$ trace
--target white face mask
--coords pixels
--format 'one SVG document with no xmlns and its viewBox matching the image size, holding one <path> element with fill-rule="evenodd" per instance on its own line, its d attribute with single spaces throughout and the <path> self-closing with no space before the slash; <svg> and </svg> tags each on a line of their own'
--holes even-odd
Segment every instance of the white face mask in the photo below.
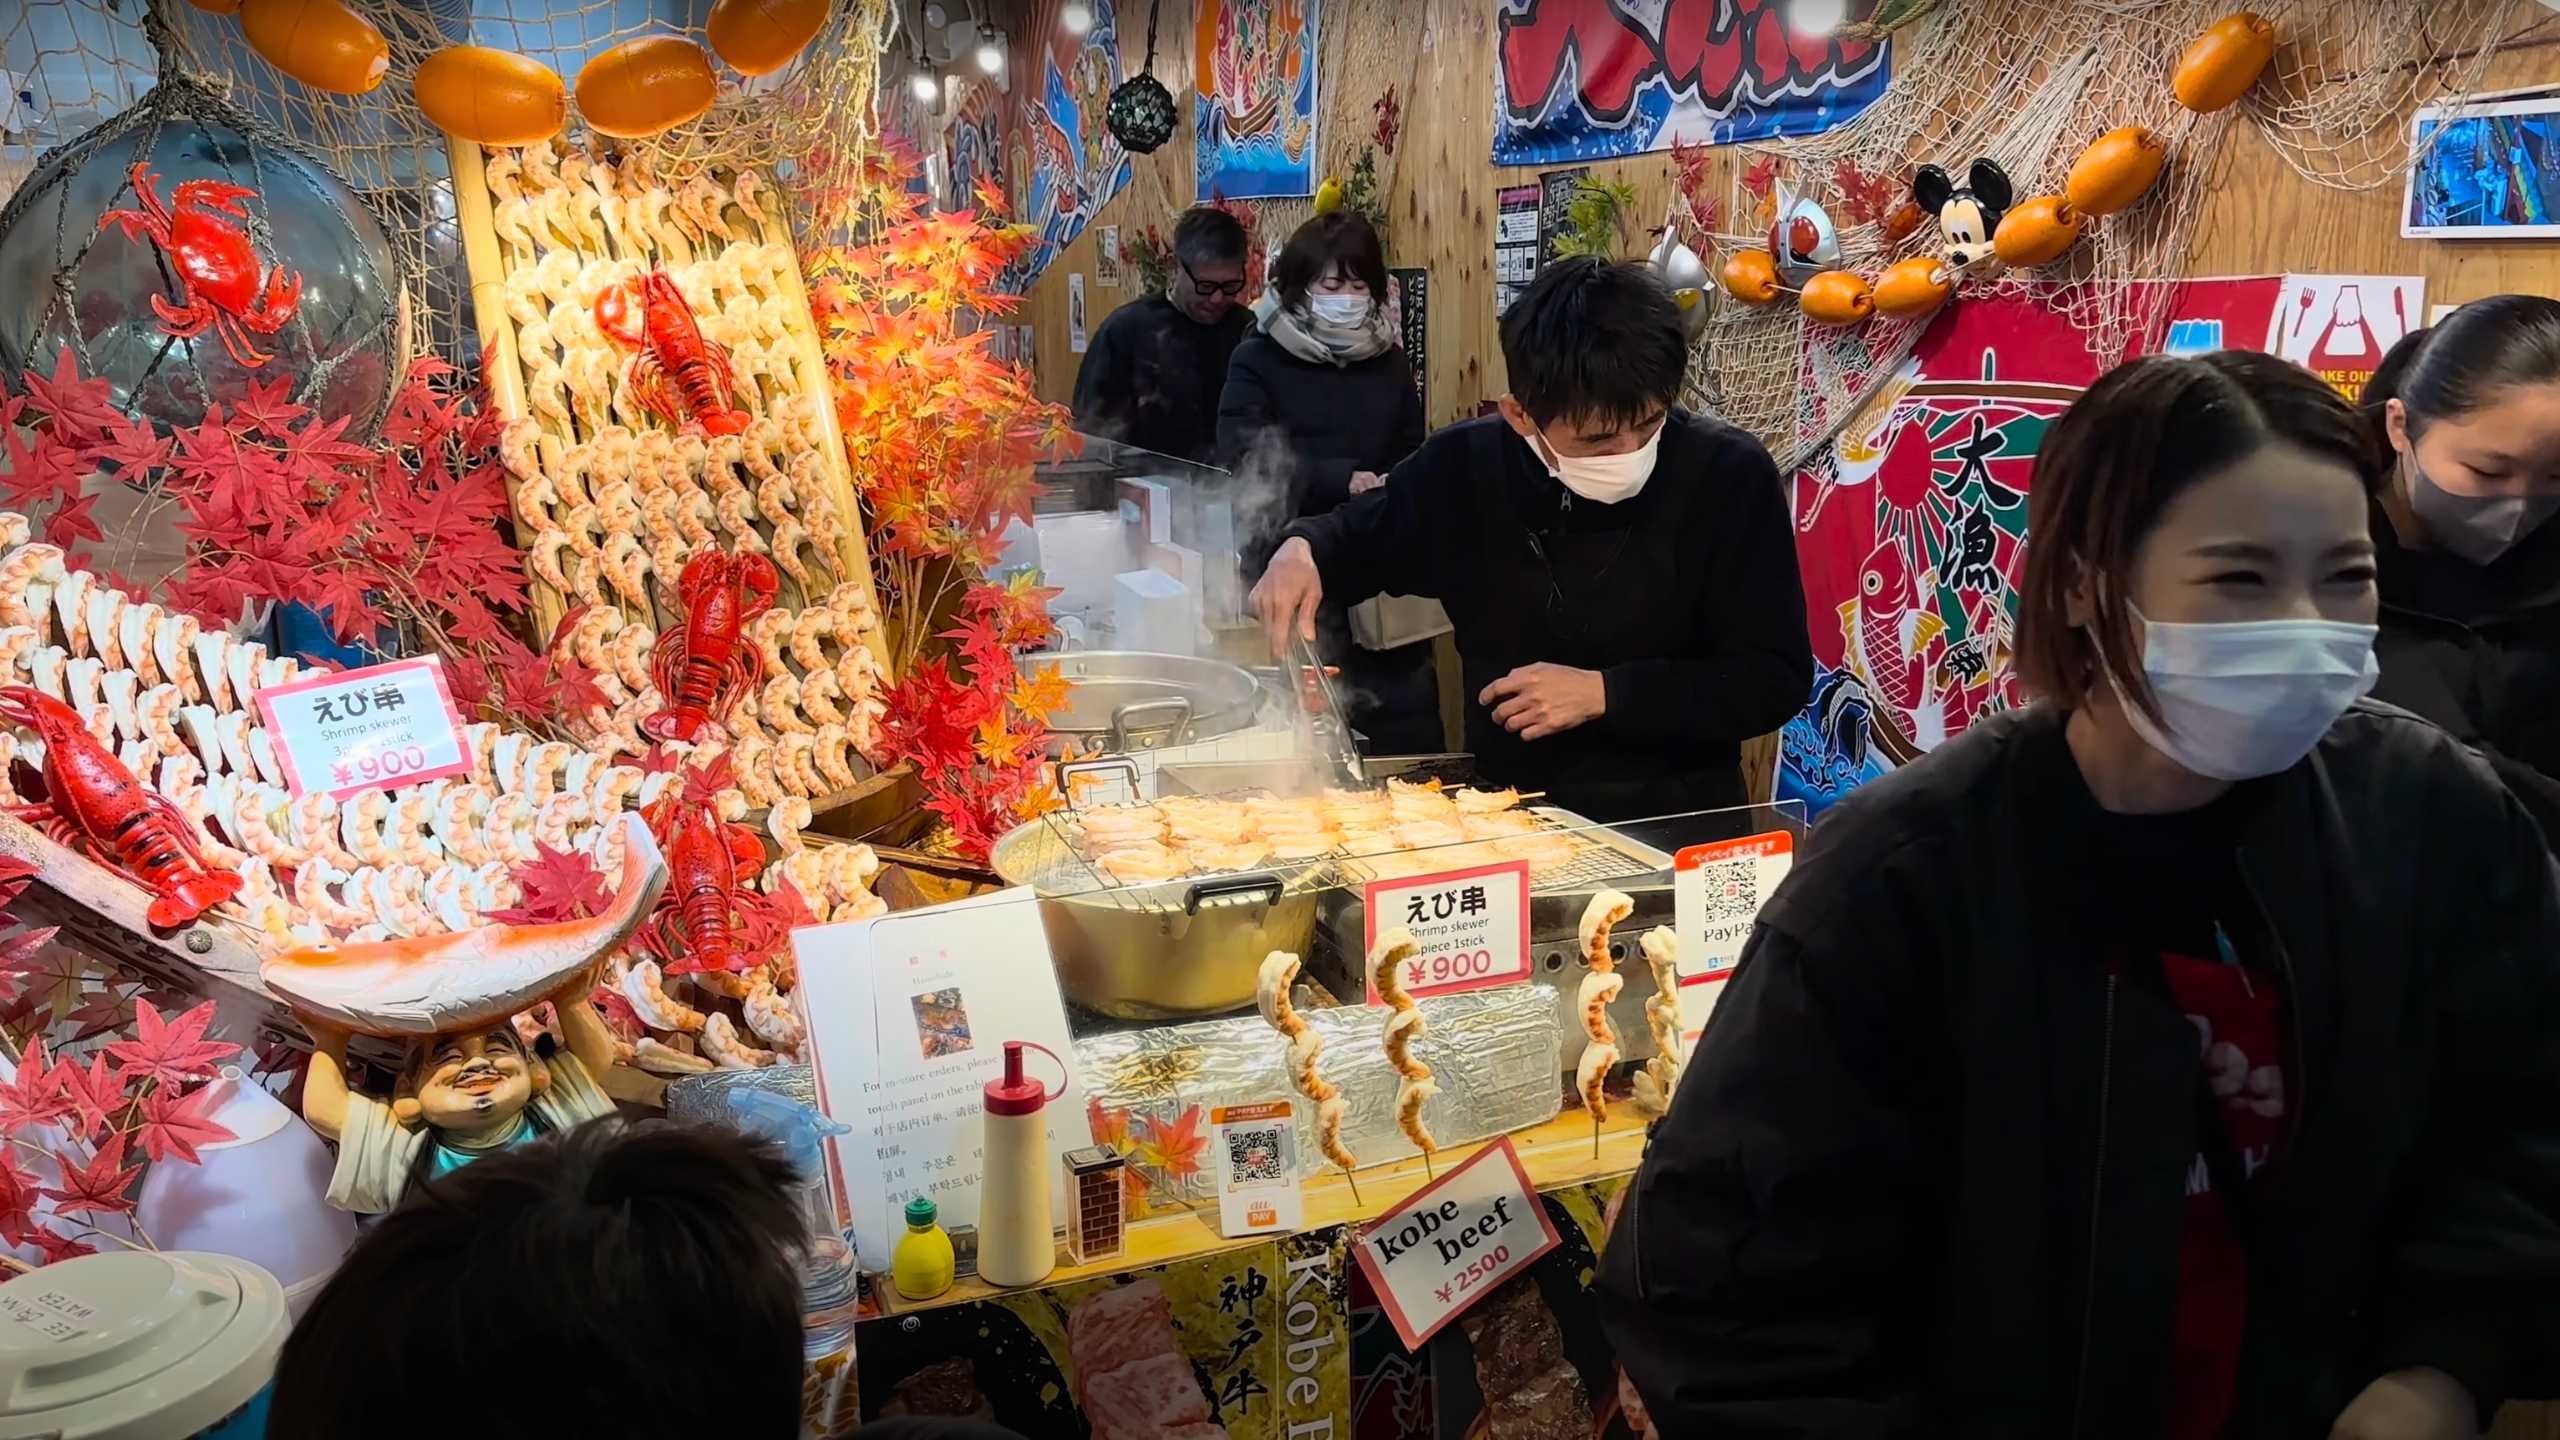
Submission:
<svg viewBox="0 0 2560 1440">
<path fill-rule="evenodd" d="M 2236 782 L 2282 772 L 2301 760 L 2354 701 L 2372 690 L 2380 670 L 2372 652 L 2378 626 L 2315 620 L 2209 623 L 2146 622 L 2143 666 L 2166 723 L 2156 723 L 2119 693 L 2127 719 L 2137 734 L 2155 749 L 2198 775 Z"/>
<path fill-rule="evenodd" d="M 1639 449 L 1622 454 L 1585 457 L 1555 456 L 1542 439 L 1532 444 L 1549 473 L 1575 495 L 1600 504 L 1618 504 L 1643 490 L 1655 468 L 1662 438 L 1669 425 L 1667 419 Z"/>
<path fill-rule="evenodd" d="M 1372 302 L 1368 296 L 1345 294 L 1319 294 L 1308 297 L 1309 310 L 1317 320 L 1329 325 L 1347 328 L 1360 326 L 1368 320 Z"/>
</svg>

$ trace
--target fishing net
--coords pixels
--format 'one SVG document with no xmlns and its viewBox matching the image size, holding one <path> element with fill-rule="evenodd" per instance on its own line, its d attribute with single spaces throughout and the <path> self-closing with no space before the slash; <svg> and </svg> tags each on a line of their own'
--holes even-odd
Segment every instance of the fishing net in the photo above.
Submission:
<svg viewBox="0 0 2560 1440">
<path fill-rule="evenodd" d="M 0 104 L 0 190 L 14 190 L 42 156 L 138 102 L 165 70 L 198 79 L 206 92 L 322 161 L 383 216 L 419 325 L 416 345 L 470 371 L 479 360 L 443 135 L 417 110 L 412 97 L 417 65 L 440 47 L 469 43 L 516 51 L 550 66 L 573 86 L 581 65 L 601 51 L 646 33 L 703 38 L 701 26 L 645 16 L 648 8 L 617 0 L 518 7 L 516 16 L 445 0 L 346 0 L 388 40 L 391 70 L 372 93 L 351 98 L 314 90 L 274 69 L 245 43 L 235 17 L 206 13 L 174 0 L 16 0 L 0 7 L 0 63 L 8 83 Z M 775 74 L 747 81 L 721 66 L 722 89 L 711 113 L 650 141 L 613 143 L 648 150 L 660 173 L 678 181 L 706 166 L 746 164 L 770 170 L 793 200 L 794 230 L 805 246 L 848 222 L 831 198 L 843 195 L 872 147 L 871 105 L 881 57 L 896 29 L 895 0 L 837 0 L 826 26 L 794 62 Z M 569 134 L 582 136 L 573 107 Z"/>
<path fill-rule="evenodd" d="M 2176 287 L 2136 284 L 2184 274 L 2212 165 L 2236 123 L 2252 124 L 2295 170 L 2323 185 L 2364 190 L 2394 182 L 2408 165 L 2408 111 L 2476 86 L 2494 50 L 2540 23 L 2530 0 L 2465 0 L 2424 8 L 2393 0 L 2304 0 L 2273 15 L 2283 39 L 2275 62 L 2249 101 L 2208 117 L 2183 110 L 2170 95 L 2170 72 L 2188 42 L 2229 8 L 2219 0 L 2088 0 L 2068 5 L 1990 1 L 1939 7 L 1894 34 L 1894 83 L 1857 121 L 1823 135 L 1748 148 L 1745 165 L 1769 156 L 1790 185 L 1827 208 L 1838 225 L 1843 267 L 1871 276 L 1901 257 L 1937 253 L 1942 242 L 1932 216 L 1897 243 L 1885 223 L 1913 167 L 1933 161 L 1958 174 L 1979 154 L 1999 161 L 2023 198 L 2059 191 L 2073 159 L 2092 138 L 2123 125 L 2147 125 L 2169 143 L 2170 163 L 2149 195 L 2133 209 L 2093 221 L 2063 261 L 2006 278 L 1973 278 L 1969 294 L 2033 281 L 2062 283 L 2047 301 L 2068 315 L 2103 364 L 2120 359 L 2137 338 L 2156 338 Z M 1719 306 L 1690 377 L 1689 404 L 1710 406 L 1761 437 L 1785 467 L 1803 463 L 1847 423 L 1908 354 L 1927 322 L 1878 320 L 1848 331 L 1810 324 L 1784 296 L 1768 307 Z M 1860 220 L 1845 212 L 1846 176 L 1896 178 L 1885 212 Z M 1765 221 L 1745 198 L 1719 250 L 1765 246 Z"/>
</svg>

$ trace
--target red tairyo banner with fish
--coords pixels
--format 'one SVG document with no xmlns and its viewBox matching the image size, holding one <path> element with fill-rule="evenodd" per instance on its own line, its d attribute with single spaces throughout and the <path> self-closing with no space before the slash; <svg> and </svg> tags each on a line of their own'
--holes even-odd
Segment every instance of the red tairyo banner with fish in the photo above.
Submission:
<svg viewBox="0 0 2560 1440">
<path fill-rule="evenodd" d="M 2046 430 L 2102 371 L 2077 327 L 2047 302 L 2052 287 L 2029 285 L 2020 292 L 1964 297 L 1940 313 L 1901 366 L 1878 379 L 1832 443 L 1815 452 L 1794 476 L 1794 510 L 1816 676 L 1807 708 L 1782 731 L 1775 796 L 1803 801 L 1816 814 L 1853 788 L 1960 734 L 1977 717 L 2023 704 L 2012 662 L 2032 467 Z M 2340 355 L 2380 355 L 2421 311 L 2414 278 L 2294 276 L 2176 282 L 2159 348 L 2173 354 L 2260 348 L 2334 374 Z"/>
<path fill-rule="evenodd" d="M 1777 136 L 1815 134 L 1854 119 L 1883 94 L 1890 77 L 1889 45 L 1880 39 L 1796 27 L 1792 0 L 1498 0 L 1494 161 L 1504 165 L 1554 164 L 1665 149 L 1676 143 L 1725 144 Z M 1874 13 L 1876 0 L 1851 0 L 1839 9 L 1851 24 Z"/>
</svg>

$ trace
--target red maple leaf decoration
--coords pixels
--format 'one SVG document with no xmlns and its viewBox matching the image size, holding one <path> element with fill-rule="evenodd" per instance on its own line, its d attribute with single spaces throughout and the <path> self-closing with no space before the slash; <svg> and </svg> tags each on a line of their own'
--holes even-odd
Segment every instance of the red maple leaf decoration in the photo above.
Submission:
<svg viewBox="0 0 2560 1440">
<path fill-rule="evenodd" d="M 206 1117 L 215 1093 L 211 1087 L 201 1087 L 181 1097 L 166 1089 L 156 1090 L 142 1101 L 142 1121 L 137 1131 L 145 1154 L 155 1163 L 173 1156 L 186 1163 L 198 1163 L 197 1147 L 235 1139 L 234 1133 Z"/>
<path fill-rule="evenodd" d="M 95 1247 L 82 1241 L 64 1236 L 50 1229 L 39 1226 L 28 1237 L 44 1257 L 42 1263 L 48 1265 L 58 1263 L 65 1260 L 98 1253 Z"/>
<path fill-rule="evenodd" d="M 126 1086 L 110 1067 L 108 1055 L 96 1053 L 85 1068 L 76 1063 L 66 1062 L 57 1069 L 66 1094 L 75 1104 L 79 1124 L 72 1129 L 76 1138 L 90 1139 L 111 1128 L 115 1114 L 126 1104 Z"/>
<path fill-rule="evenodd" d="M 514 865 L 510 873 L 525 897 L 516 907 L 488 912 L 487 919 L 508 924 L 537 924 L 587 918 L 608 907 L 612 897 L 604 875 L 585 851 L 557 849 L 537 842 L 535 859 Z"/>
<path fill-rule="evenodd" d="M 238 1045 L 204 1039 L 203 1032 L 214 1016 L 215 1005 L 210 1000 L 168 1021 L 148 1000 L 139 1000 L 136 1007 L 136 1039 L 109 1044 L 105 1053 L 117 1062 L 119 1078 L 128 1085 L 137 1078 L 154 1078 L 166 1085 L 180 1085 L 209 1076 L 216 1065 L 241 1053 Z"/>
<path fill-rule="evenodd" d="M 0 1146 L 0 1244 L 14 1246 L 26 1243 L 42 1230 L 33 1212 L 42 1195 L 36 1178 L 20 1166 L 13 1153 Z"/>
<path fill-rule="evenodd" d="M 130 1213 L 136 1200 L 126 1193 L 141 1173 L 141 1167 L 125 1168 L 127 1136 L 119 1131 L 100 1146 L 86 1163 L 75 1164 L 67 1157 L 56 1155 L 62 1171 L 62 1185 L 45 1187 L 41 1193 L 57 1202 L 57 1213 L 66 1216 L 82 1213 L 109 1214 Z"/>
<path fill-rule="evenodd" d="M 0 1131 L 19 1135 L 61 1122 L 75 1113 L 75 1102 L 64 1086 L 60 1071 L 70 1067 L 48 1066 L 41 1038 L 31 1041 L 11 1080 L 0 1083 Z"/>
<path fill-rule="evenodd" d="M 30 408 L 43 413 L 42 427 L 54 438 L 65 443 L 85 443 L 104 435 L 124 418 L 113 401 L 113 386 L 104 379 L 81 378 L 73 350 L 67 345 L 59 351 L 54 371 L 49 377 L 29 369 L 20 376 Z"/>
</svg>

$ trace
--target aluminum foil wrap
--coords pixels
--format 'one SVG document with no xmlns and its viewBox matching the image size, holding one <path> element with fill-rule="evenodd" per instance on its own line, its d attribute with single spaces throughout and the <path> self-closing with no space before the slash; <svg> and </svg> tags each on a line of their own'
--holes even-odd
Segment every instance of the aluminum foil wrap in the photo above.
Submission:
<svg viewBox="0 0 2560 1440">
<path fill-rule="evenodd" d="M 771 1091 L 819 1110 L 813 1067 L 805 1065 L 777 1065 L 760 1069 L 714 1071 L 676 1079 L 666 1087 L 666 1110 L 670 1119 L 690 1125 L 728 1125 L 732 1123 L 728 1095 L 740 1088 Z"/>
<path fill-rule="evenodd" d="M 1561 1110 L 1560 1024 L 1551 989 L 1531 983 L 1421 1000 L 1427 1028 L 1410 1052 L 1432 1067 L 1438 1091 L 1424 1106 L 1423 1123 L 1442 1147 L 1488 1138 L 1554 1118 Z M 1203 1135 L 1213 1108 L 1279 1099 L 1295 1102 L 1300 1172 L 1311 1176 L 1327 1168 L 1313 1129 L 1313 1108 L 1289 1081 L 1284 1038 L 1253 1013 L 1242 1017 L 1083 1037 L 1074 1046 L 1087 1096 L 1107 1109 L 1175 1124 L 1196 1106 Z M 1388 1008 L 1347 1007 L 1298 1010 L 1325 1042 L 1318 1069 L 1349 1101 L 1342 1141 L 1363 1165 L 1415 1156 L 1418 1149 L 1400 1132 L 1394 1112 L 1399 1079 L 1380 1044 Z M 1213 1166 L 1177 1183 L 1185 1203 L 1215 1202 Z"/>
</svg>

